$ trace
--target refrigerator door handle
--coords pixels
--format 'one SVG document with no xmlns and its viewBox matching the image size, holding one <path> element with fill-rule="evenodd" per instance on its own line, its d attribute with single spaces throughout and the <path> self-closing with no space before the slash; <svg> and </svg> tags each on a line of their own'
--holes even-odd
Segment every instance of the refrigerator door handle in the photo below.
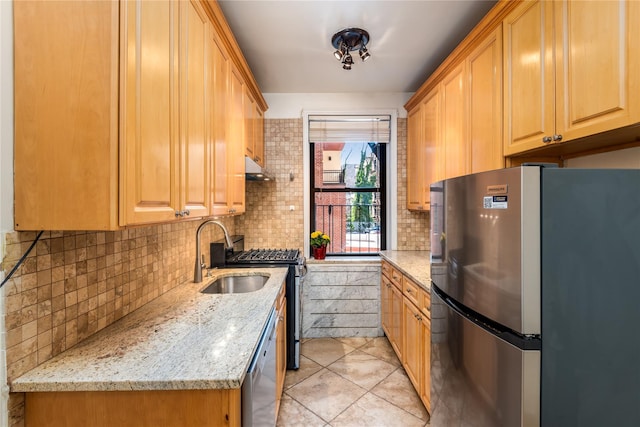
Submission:
<svg viewBox="0 0 640 427">
<path fill-rule="evenodd" d="M 488 332 L 509 343 L 523 350 L 541 350 L 541 340 L 539 335 L 522 335 L 484 316 L 455 301 L 445 293 L 432 283 L 431 291 L 436 295 L 449 307 L 457 313 L 474 324 L 482 328 Z"/>
</svg>

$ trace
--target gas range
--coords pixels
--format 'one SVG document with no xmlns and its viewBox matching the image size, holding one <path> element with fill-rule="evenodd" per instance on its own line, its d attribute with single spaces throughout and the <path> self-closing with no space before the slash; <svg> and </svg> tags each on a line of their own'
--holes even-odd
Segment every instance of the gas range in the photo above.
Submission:
<svg viewBox="0 0 640 427">
<path fill-rule="evenodd" d="M 226 263 L 231 265 L 238 264 L 302 264 L 302 258 L 298 249 L 251 249 L 234 255 L 225 261 Z"/>
<path fill-rule="evenodd" d="M 229 268 L 254 268 L 259 267 L 284 268 L 288 269 L 286 280 L 286 296 L 287 314 L 286 319 L 287 369 L 298 369 L 300 365 L 300 347 L 302 320 L 301 307 L 301 290 L 303 279 L 307 272 L 305 258 L 298 249 L 251 249 L 246 251 L 241 250 L 226 258 L 225 266 Z M 239 249 L 243 247 L 243 243 L 237 245 Z"/>
</svg>

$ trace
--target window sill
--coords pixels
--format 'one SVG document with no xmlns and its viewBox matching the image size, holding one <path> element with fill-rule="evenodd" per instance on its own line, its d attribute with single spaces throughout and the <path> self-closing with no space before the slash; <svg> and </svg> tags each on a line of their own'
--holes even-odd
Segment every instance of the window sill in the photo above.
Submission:
<svg viewBox="0 0 640 427">
<path fill-rule="evenodd" d="M 345 265 L 366 264 L 379 265 L 381 261 L 381 256 L 365 256 L 343 257 L 339 256 L 335 257 L 328 256 L 322 260 L 317 260 L 312 257 L 307 258 L 306 262 L 310 265 L 320 265 L 324 264 L 337 265 Z"/>
</svg>

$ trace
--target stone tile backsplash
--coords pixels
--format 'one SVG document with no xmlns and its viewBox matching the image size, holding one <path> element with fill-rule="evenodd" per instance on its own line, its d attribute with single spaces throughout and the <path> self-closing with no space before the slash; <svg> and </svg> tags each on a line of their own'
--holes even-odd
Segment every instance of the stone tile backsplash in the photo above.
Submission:
<svg viewBox="0 0 640 427">
<path fill-rule="evenodd" d="M 266 169 L 276 177 L 275 181 L 246 183 L 246 213 L 236 219 L 236 227 L 245 232 L 245 248 L 284 248 L 303 249 L 304 239 L 303 231 L 305 207 L 303 203 L 304 186 L 303 181 L 303 119 L 265 119 L 265 147 Z"/>
<path fill-rule="evenodd" d="M 181 223 L 149 226 L 110 232 L 60 231 L 45 231 L 28 257 L 5 286 L 5 308 L 7 374 L 10 381 L 75 344 L 178 285 L 192 280 L 195 255 L 195 230 L 201 221 L 190 221 Z M 11 269 L 36 237 L 36 232 L 14 232 L 6 235 L 6 254 L 2 267 L 6 273 Z M 208 253 L 208 242 L 223 237 L 218 227 L 207 227 L 203 232 L 203 253 Z M 232 218 L 226 220 L 231 233 L 234 228 Z"/>
<path fill-rule="evenodd" d="M 195 251 L 195 230 L 201 221 L 189 221 L 171 224 L 155 225 L 110 232 L 72 231 L 45 231 L 32 252 L 4 288 L 4 304 L 0 315 L 4 315 L 6 351 L 7 377 L 10 381 L 180 284 L 192 280 Z M 303 248 L 304 211 L 307 207 L 303 205 L 303 119 L 266 119 L 265 124 L 265 155 L 268 170 L 277 177 L 274 182 L 246 182 L 246 215 L 223 219 L 230 233 L 244 233 L 246 237 L 245 247 L 267 248 L 272 247 Z M 406 211 L 406 119 L 398 119 L 398 250 L 428 250 L 428 214 Z M 5 235 L 5 252 L 1 268 L 7 274 L 36 237 L 36 232 L 12 232 Z M 24 395 L 12 392 L 9 401 L 9 426 L 14 427 L 24 425 Z M 203 229 L 202 253 L 209 254 L 208 242 L 223 238 L 221 230 L 214 226 Z"/>
</svg>

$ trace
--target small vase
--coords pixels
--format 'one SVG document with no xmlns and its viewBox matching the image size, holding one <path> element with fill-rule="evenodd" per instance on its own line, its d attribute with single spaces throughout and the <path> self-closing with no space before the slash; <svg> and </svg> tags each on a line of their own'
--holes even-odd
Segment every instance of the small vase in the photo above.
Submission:
<svg viewBox="0 0 640 427">
<path fill-rule="evenodd" d="M 314 259 L 318 260 L 322 260 L 325 259 L 326 253 L 326 246 L 322 246 L 320 247 L 313 247 L 313 255 Z"/>
</svg>

